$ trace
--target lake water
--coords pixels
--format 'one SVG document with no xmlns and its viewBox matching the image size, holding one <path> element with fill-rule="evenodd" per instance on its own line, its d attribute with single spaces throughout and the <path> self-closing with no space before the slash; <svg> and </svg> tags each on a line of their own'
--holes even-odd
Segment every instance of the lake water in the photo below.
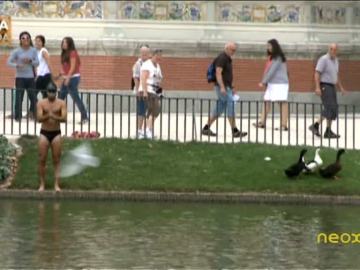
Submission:
<svg viewBox="0 0 360 270">
<path fill-rule="evenodd" d="M 246 268 L 274 268 L 278 269 L 303 268 L 358 268 L 360 264 L 360 244 L 317 244 L 317 233 L 360 233 L 360 207 L 338 206 L 327 207 L 321 206 L 265 205 L 250 204 L 154 203 L 111 201 L 47 201 L 9 200 L 1 199 L 0 204 L 0 268 L 155 268 L 199 268 L 203 269 Z"/>
</svg>

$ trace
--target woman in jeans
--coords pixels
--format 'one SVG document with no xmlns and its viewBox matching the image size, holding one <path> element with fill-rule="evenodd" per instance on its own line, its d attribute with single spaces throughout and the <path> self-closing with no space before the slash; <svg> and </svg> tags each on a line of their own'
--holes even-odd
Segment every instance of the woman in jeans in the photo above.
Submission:
<svg viewBox="0 0 360 270">
<path fill-rule="evenodd" d="M 51 72 L 52 72 L 49 53 L 45 47 L 45 37 L 41 35 L 39 35 L 35 37 L 35 46 L 38 51 L 39 66 L 37 68 L 36 86 L 37 92 L 41 91 L 43 99 L 47 97 L 47 92 L 46 90 L 48 85 L 52 80 Z"/>
<path fill-rule="evenodd" d="M 64 79 L 60 89 L 59 98 L 64 100 L 69 93 L 81 113 L 81 119 L 80 124 L 86 123 L 88 120 L 87 112 L 85 108 L 84 104 L 80 98 L 78 88 L 80 81 L 80 58 L 75 47 L 74 40 L 70 37 L 66 37 L 62 40 L 61 47 L 62 50 L 61 55 L 61 69 L 60 76 Z"/>
<path fill-rule="evenodd" d="M 25 88 L 30 101 L 30 111 L 28 115 L 30 118 L 34 118 L 35 115 L 36 103 L 37 102 L 35 89 L 35 69 L 39 64 L 39 62 L 36 49 L 34 48 L 31 39 L 31 35 L 25 31 L 20 33 L 19 37 L 20 43 L 20 47 L 13 51 L 8 59 L 7 64 L 11 67 L 16 68 L 16 74 L 15 85 L 16 89 L 15 96 L 15 121 L 20 121 L 22 117 L 22 104 Z"/>
</svg>

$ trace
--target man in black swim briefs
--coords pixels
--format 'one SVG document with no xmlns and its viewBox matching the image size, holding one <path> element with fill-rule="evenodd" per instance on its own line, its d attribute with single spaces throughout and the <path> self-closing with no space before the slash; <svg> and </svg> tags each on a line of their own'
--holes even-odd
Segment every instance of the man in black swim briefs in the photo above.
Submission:
<svg viewBox="0 0 360 270">
<path fill-rule="evenodd" d="M 45 174 L 48 149 L 51 148 L 53 161 L 55 172 L 55 183 L 54 187 L 56 192 L 60 191 L 60 169 L 61 147 L 61 135 L 60 122 L 66 122 L 67 118 L 67 111 L 65 102 L 63 100 L 56 98 L 57 86 L 51 81 L 47 87 L 47 98 L 40 100 L 37 104 L 37 119 L 41 124 L 39 143 L 39 168 L 40 184 L 39 191 L 43 191 L 45 188 Z"/>
</svg>

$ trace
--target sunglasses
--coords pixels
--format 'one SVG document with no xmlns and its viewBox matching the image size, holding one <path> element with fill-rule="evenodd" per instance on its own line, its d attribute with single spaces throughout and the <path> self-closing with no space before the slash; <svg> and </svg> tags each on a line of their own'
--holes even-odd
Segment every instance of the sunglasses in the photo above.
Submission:
<svg viewBox="0 0 360 270">
<path fill-rule="evenodd" d="M 28 37 L 21 37 L 21 40 L 30 40 L 30 38 Z"/>
</svg>

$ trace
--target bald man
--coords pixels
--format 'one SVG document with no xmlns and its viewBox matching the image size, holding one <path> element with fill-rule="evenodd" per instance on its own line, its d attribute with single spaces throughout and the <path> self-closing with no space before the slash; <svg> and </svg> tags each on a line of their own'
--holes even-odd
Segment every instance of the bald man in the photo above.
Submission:
<svg viewBox="0 0 360 270">
<path fill-rule="evenodd" d="M 137 137 L 142 139 L 145 135 L 145 126 L 144 128 L 145 121 L 146 107 L 146 103 L 142 95 L 143 92 L 137 91 L 139 90 L 140 80 L 141 71 L 140 70 L 142 65 L 145 61 L 149 59 L 150 55 L 150 49 L 148 45 L 142 45 L 140 48 L 140 57 L 135 63 L 133 66 L 133 83 L 134 81 L 133 90 L 137 97 L 137 119 L 138 117 L 137 126 Z"/>
<path fill-rule="evenodd" d="M 330 139 L 334 138 L 336 139 L 341 136 L 335 133 L 331 129 L 332 121 L 336 120 L 338 116 L 338 105 L 337 101 L 336 86 L 343 94 L 347 93 L 341 83 L 339 75 L 339 63 L 337 58 L 337 54 L 338 48 L 337 44 L 334 43 L 329 45 L 328 52 L 324 56 L 320 57 L 317 63 L 315 71 L 315 91 L 316 95 L 320 96 L 322 101 L 323 107 L 319 120 L 317 121 L 309 127 L 309 130 L 313 132 L 317 137 L 322 137 L 319 130 L 320 124 L 322 124 L 323 120 L 326 119 L 327 125 L 324 134 L 324 138 Z"/>
<path fill-rule="evenodd" d="M 217 56 L 214 60 L 214 64 L 216 69 L 216 80 L 214 88 L 218 99 L 214 110 L 207 123 L 202 130 L 202 135 L 213 136 L 217 135 L 209 128 L 221 114 L 226 110 L 229 122 L 232 130 L 232 134 L 234 138 L 245 137 L 247 134 L 246 132 L 242 132 L 236 127 L 235 122 L 235 114 L 233 96 L 235 92 L 232 85 L 233 79 L 232 56 L 233 57 L 236 51 L 237 47 L 234 42 L 228 42 L 225 46 L 224 51 Z"/>
</svg>

